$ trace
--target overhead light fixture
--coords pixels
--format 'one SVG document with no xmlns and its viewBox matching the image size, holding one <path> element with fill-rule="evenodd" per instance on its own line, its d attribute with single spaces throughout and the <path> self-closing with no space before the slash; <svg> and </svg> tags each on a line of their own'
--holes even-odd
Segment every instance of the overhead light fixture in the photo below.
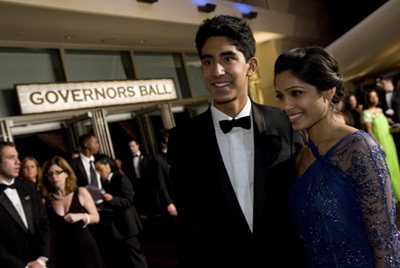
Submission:
<svg viewBox="0 0 400 268">
<path fill-rule="evenodd" d="M 137 2 L 149 3 L 150 4 L 157 2 L 159 0 L 137 0 Z"/>
<path fill-rule="evenodd" d="M 207 4 L 202 6 L 198 6 L 198 11 L 201 12 L 209 13 L 214 11 L 216 7 L 216 5 L 214 4 L 207 3 Z"/>
<path fill-rule="evenodd" d="M 242 13 L 242 17 L 246 19 L 252 19 L 256 18 L 258 13 L 253 11 L 252 11 L 248 13 Z"/>
</svg>

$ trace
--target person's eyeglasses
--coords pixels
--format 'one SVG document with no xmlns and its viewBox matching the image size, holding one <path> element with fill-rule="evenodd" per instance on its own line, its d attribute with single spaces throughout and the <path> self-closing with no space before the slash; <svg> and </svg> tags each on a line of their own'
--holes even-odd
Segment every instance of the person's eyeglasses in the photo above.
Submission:
<svg viewBox="0 0 400 268">
<path fill-rule="evenodd" d="M 49 172 L 45 175 L 48 177 L 52 177 L 53 175 L 57 175 L 57 176 L 63 173 L 64 171 L 65 170 L 61 170 L 53 172 Z"/>
</svg>

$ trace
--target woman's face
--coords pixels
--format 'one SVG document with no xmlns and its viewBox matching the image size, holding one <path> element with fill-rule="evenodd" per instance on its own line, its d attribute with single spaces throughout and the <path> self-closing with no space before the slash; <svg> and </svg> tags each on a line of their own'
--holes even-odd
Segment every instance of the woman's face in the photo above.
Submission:
<svg viewBox="0 0 400 268">
<path fill-rule="evenodd" d="M 373 106 L 373 107 L 378 105 L 379 104 L 379 100 L 377 92 L 373 91 L 372 91 L 368 93 L 367 98 L 369 105 L 369 106 Z"/>
<path fill-rule="evenodd" d="M 357 106 L 357 100 L 355 96 L 353 95 L 352 94 L 349 98 L 349 102 L 350 106 L 351 109 L 355 109 Z"/>
<path fill-rule="evenodd" d="M 95 165 L 95 167 L 101 178 L 104 179 L 108 178 L 111 172 L 111 168 L 109 164 L 103 164 L 99 162 L 96 162 Z"/>
<path fill-rule="evenodd" d="M 51 165 L 45 175 L 46 175 L 51 185 L 56 189 L 65 189 L 66 178 L 67 179 L 68 178 L 68 174 L 59 166 L 56 164 L 52 164 L 54 165 Z"/>
<path fill-rule="evenodd" d="M 294 130 L 300 130 L 309 129 L 317 123 L 328 114 L 329 108 L 329 101 L 319 92 L 315 86 L 308 84 L 297 78 L 288 71 L 284 71 L 284 72 L 277 74 L 275 78 L 276 91 L 276 95 L 279 100 L 280 109 L 287 115 L 292 124 Z"/>
<path fill-rule="evenodd" d="M 34 161 L 32 160 L 27 160 L 22 167 L 22 177 L 35 183 L 36 183 L 38 171 L 37 172 L 37 167 Z"/>
</svg>

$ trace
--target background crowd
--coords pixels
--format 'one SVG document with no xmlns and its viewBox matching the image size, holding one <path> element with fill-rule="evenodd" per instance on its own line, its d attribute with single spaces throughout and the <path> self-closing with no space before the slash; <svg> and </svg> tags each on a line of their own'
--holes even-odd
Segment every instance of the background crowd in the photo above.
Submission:
<svg viewBox="0 0 400 268">
<path fill-rule="evenodd" d="M 139 143 L 133 139 L 127 146 L 131 153 L 131 158 L 117 161 L 106 155 L 99 154 L 99 144 L 97 138 L 91 134 L 84 134 L 79 138 L 80 152 L 69 159 L 65 159 L 59 156 L 55 156 L 49 159 L 41 166 L 33 156 L 26 157 L 19 162 L 17 148 L 14 143 L 1 143 L 1 157 L 13 158 L 13 173 L 7 175 L 11 183 L 25 182 L 29 185 L 35 185 L 34 190 L 38 196 L 37 200 L 46 208 L 46 212 L 30 212 L 40 217 L 40 224 L 36 227 L 40 232 L 41 244 L 46 245 L 46 250 L 36 257 L 43 255 L 42 264 L 47 262 L 48 267 L 80 267 L 84 268 L 119 267 L 148 267 L 147 259 L 142 250 L 139 237 L 142 233 L 144 223 L 156 217 L 167 217 L 173 224 L 177 211 L 172 201 L 168 176 L 169 165 L 166 164 L 165 155 L 168 145 L 168 130 L 162 130 L 163 137 L 159 155 L 154 158 L 141 152 Z M 13 260 L 15 265 L 29 256 L 25 256 L 20 260 Z M 34 242 L 29 247 L 38 247 Z M 6 153 L 10 150 L 11 157 Z"/>
<path fill-rule="evenodd" d="M 336 104 L 336 110 L 343 115 L 347 124 L 354 127 L 365 131 L 373 136 L 382 147 L 386 154 L 386 158 L 389 168 L 391 174 L 396 202 L 400 202 L 400 171 L 399 167 L 400 129 L 400 82 L 398 77 L 376 77 L 376 84 L 354 93 L 345 93 L 347 94 L 340 103 Z"/>
</svg>

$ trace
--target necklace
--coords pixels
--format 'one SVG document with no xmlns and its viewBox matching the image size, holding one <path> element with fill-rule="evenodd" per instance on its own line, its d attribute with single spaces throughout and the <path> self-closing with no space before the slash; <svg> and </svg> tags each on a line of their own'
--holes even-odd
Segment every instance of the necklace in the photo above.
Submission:
<svg viewBox="0 0 400 268">
<path fill-rule="evenodd" d="M 69 194 L 69 192 L 65 192 L 67 193 L 63 196 L 58 196 L 57 194 L 53 193 L 51 193 L 53 197 L 57 200 L 62 200 L 66 198 Z"/>
</svg>

